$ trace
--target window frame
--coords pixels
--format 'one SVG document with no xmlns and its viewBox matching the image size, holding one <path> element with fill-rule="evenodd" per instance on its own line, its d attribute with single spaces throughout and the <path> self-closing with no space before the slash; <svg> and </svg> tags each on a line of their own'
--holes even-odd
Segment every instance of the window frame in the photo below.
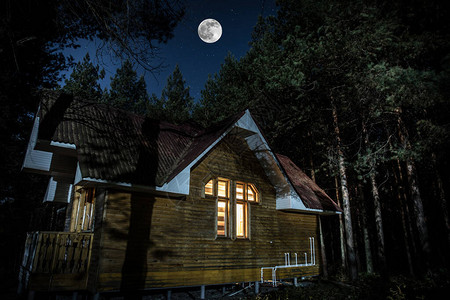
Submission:
<svg viewBox="0 0 450 300">
<path fill-rule="evenodd" d="M 229 220 L 230 212 L 229 214 L 230 208 L 230 203 L 229 199 L 221 199 L 217 198 L 216 201 L 215 227 L 215 233 L 216 239 L 219 238 L 228 238 L 229 236 Z M 219 229 L 219 223 L 218 225 L 219 219 L 218 221 L 219 215 L 219 202 L 221 202 L 225 203 L 224 214 L 224 233 L 225 234 L 221 235 L 218 233 Z"/>
<path fill-rule="evenodd" d="M 214 228 L 215 232 L 215 239 L 230 238 L 233 240 L 251 240 L 251 204 L 261 204 L 261 198 L 259 190 L 256 188 L 255 184 L 239 180 L 234 180 L 219 176 L 217 177 L 208 177 L 208 181 L 203 181 L 203 185 L 202 194 L 204 198 L 215 198 L 215 224 Z M 224 221 L 224 234 L 219 234 L 219 202 L 225 202 Z M 243 205 L 243 226 L 244 234 L 238 236 L 238 205 Z M 219 183 L 226 181 L 225 196 L 219 196 Z M 243 199 L 237 199 L 237 190 L 238 186 L 244 187 L 242 193 Z M 206 186 L 210 181 L 213 185 L 212 194 L 206 194 Z M 252 189 L 254 196 L 254 200 L 248 200 L 248 189 Z"/>
<path fill-rule="evenodd" d="M 94 232 L 95 218 L 96 192 L 96 189 L 92 187 L 84 187 L 76 190 L 74 196 L 74 200 L 72 204 L 72 212 L 71 217 L 70 232 Z"/>
<path fill-rule="evenodd" d="M 205 197 L 214 197 L 215 193 L 215 179 L 210 177 L 209 178 L 206 182 L 204 181 L 203 180 L 202 192 L 202 196 Z M 206 185 L 210 182 L 212 182 L 212 194 L 207 194 L 206 191 Z"/>
</svg>

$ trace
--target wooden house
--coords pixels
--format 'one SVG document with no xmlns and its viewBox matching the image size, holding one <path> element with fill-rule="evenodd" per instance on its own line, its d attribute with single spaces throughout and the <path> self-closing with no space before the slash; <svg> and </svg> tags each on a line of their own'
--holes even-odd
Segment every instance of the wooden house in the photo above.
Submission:
<svg viewBox="0 0 450 300">
<path fill-rule="evenodd" d="M 37 113 L 23 166 L 24 170 L 51 176 L 43 200 L 67 203 L 65 231 L 61 232 L 30 232 L 27 237 L 20 275 L 21 290 L 40 291 L 88 291 L 94 295 L 111 291 L 125 292 L 130 291 L 183 287 L 217 285 L 241 282 L 258 282 L 319 275 L 321 263 L 318 230 L 318 215 L 339 215 L 340 208 L 286 156 L 274 154 L 248 110 L 207 129 L 202 129 L 190 124 L 176 125 L 149 119 L 101 104 L 93 103 L 64 94 L 49 93 L 43 97 Z"/>
</svg>

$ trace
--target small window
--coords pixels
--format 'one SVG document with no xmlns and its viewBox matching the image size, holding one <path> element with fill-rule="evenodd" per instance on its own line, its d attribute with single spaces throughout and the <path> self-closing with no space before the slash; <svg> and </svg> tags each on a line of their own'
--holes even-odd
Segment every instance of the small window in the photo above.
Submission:
<svg viewBox="0 0 450 300">
<path fill-rule="evenodd" d="M 213 180 L 211 179 L 205 186 L 205 195 L 211 195 L 212 197 L 213 193 Z"/>
<path fill-rule="evenodd" d="M 240 200 L 244 200 L 244 187 L 245 185 L 241 183 L 236 183 L 236 199 Z"/>
<path fill-rule="evenodd" d="M 227 228 L 227 201 L 218 201 L 217 221 L 217 236 L 226 236 Z"/>
<path fill-rule="evenodd" d="M 228 185 L 229 185 L 227 180 L 220 180 L 219 178 L 218 183 L 218 196 L 221 197 L 228 198 L 229 196 L 229 190 Z"/>
<path fill-rule="evenodd" d="M 256 189 L 252 184 L 248 184 L 247 189 L 247 200 L 250 201 L 258 201 L 257 198 L 257 194 Z"/>
</svg>

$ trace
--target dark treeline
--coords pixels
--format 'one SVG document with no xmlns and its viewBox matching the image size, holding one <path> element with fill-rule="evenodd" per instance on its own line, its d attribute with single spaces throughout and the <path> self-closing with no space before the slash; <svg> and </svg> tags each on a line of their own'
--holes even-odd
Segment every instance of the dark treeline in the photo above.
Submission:
<svg viewBox="0 0 450 300">
<path fill-rule="evenodd" d="M 180 69 L 177 64 L 173 72 L 167 79 L 166 85 L 163 89 L 159 98 L 156 94 L 148 95 L 146 84 L 143 76 L 138 77 L 135 67 L 130 60 L 125 60 L 111 79 L 111 83 L 109 89 L 102 89 L 99 82 L 104 78 L 105 74 L 104 70 L 90 60 L 88 53 L 81 62 L 75 64 L 73 71 L 61 89 L 65 92 L 71 94 L 96 102 L 105 103 L 124 110 L 147 116 L 154 119 L 164 119 L 176 123 L 181 123 L 190 120 L 194 103 Z"/>
</svg>

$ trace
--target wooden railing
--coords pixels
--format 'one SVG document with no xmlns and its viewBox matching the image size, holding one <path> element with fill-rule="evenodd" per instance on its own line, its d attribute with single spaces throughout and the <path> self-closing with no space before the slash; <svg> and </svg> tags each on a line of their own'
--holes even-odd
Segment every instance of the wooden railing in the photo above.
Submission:
<svg viewBox="0 0 450 300">
<path fill-rule="evenodd" d="M 31 277 L 38 274 L 48 277 L 51 282 L 53 276 L 63 274 L 86 275 L 86 276 L 76 276 L 79 278 L 87 278 L 87 273 L 89 268 L 93 234 L 91 233 L 50 232 L 45 231 L 39 232 L 31 232 L 27 234 L 23 259 L 19 276 L 20 281 L 22 290 L 27 288 Z"/>
</svg>

